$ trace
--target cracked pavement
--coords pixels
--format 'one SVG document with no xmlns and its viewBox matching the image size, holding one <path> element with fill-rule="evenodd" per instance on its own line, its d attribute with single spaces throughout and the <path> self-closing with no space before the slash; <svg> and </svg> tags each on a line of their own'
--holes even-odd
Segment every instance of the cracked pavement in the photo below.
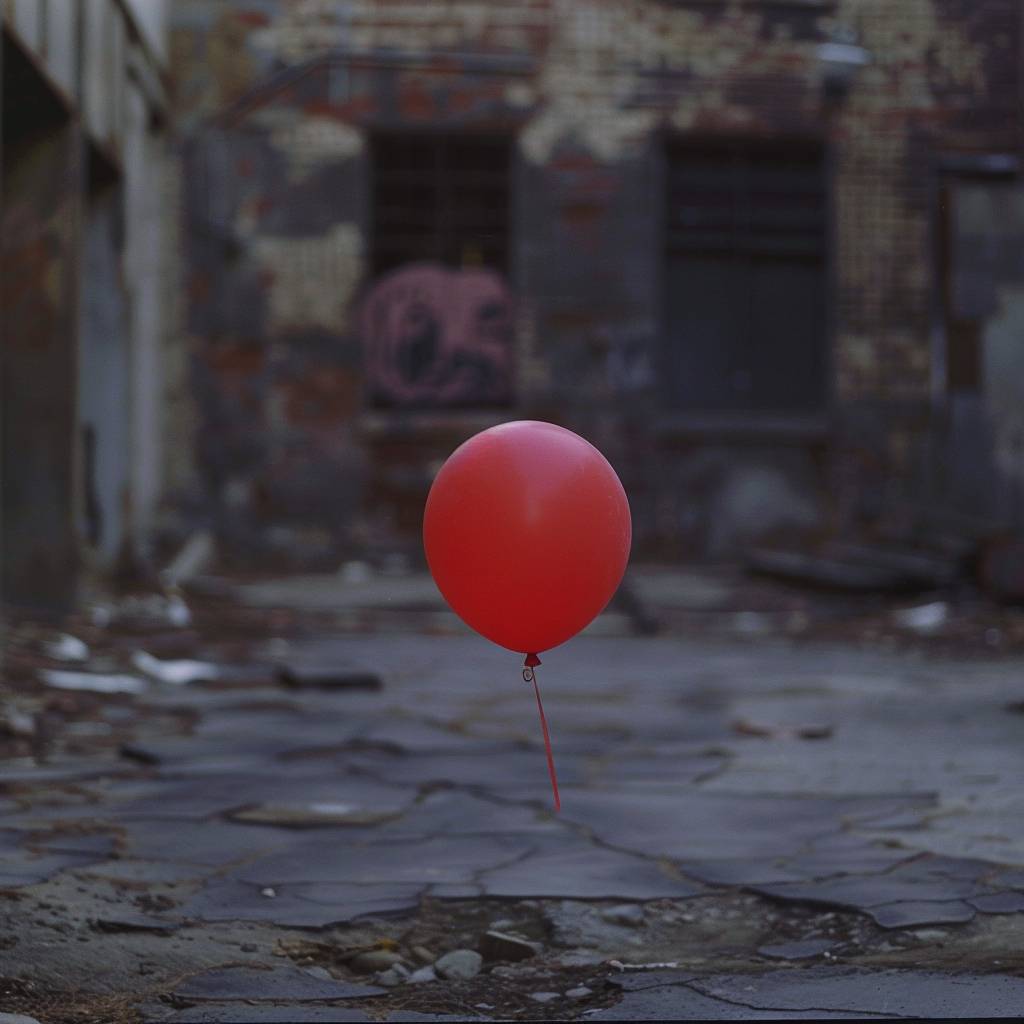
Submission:
<svg viewBox="0 0 1024 1024">
<path fill-rule="evenodd" d="M 1016 1015 L 1024 1001 L 1024 804 L 1019 785 L 1024 716 L 1010 708 L 1024 697 L 1019 658 L 958 660 L 767 635 L 658 637 L 586 635 L 545 656 L 539 676 L 553 738 L 564 809 L 554 815 L 533 697 L 515 656 L 466 634 L 341 633 L 315 622 L 283 629 L 279 618 L 263 622 L 255 645 L 200 622 L 188 637 L 147 637 L 148 650 L 182 649 L 223 669 L 212 683 L 150 683 L 140 695 L 34 694 L 64 710 L 63 740 L 0 762 L 0 1009 L 51 1021 L 296 1021 L 477 1019 L 742 1019 Z M 112 670 L 141 639 L 114 631 L 99 664 Z M 437 960 L 453 950 L 487 953 L 447 978 Z"/>
</svg>

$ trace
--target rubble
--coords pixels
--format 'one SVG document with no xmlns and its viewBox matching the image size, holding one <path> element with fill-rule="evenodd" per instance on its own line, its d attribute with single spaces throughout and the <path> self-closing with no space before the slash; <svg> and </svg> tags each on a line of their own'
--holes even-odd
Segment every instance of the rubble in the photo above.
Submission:
<svg viewBox="0 0 1024 1024">
<path fill-rule="evenodd" d="M 43 669 L 38 674 L 45 684 L 57 689 L 112 694 L 140 694 L 146 690 L 148 684 L 138 677 L 122 674 L 106 674 L 65 670 Z"/>
<path fill-rule="evenodd" d="M 78 638 L 66 633 L 60 633 L 55 637 L 42 643 L 42 651 L 47 657 L 57 660 L 71 662 L 83 662 L 88 660 L 90 652 L 88 646 Z"/>
<path fill-rule="evenodd" d="M 934 634 L 943 628 L 950 619 L 950 609 L 948 603 L 944 601 L 939 601 L 926 604 L 898 610 L 893 612 L 892 618 L 895 623 L 903 628 L 924 634 Z"/>
<path fill-rule="evenodd" d="M 482 936 L 478 949 L 484 959 L 489 962 L 496 961 L 515 962 L 535 957 L 540 950 L 539 945 L 524 938 L 495 930 L 490 930 Z"/>
<path fill-rule="evenodd" d="M 479 974 L 482 964 L 482 956 L 475 951 L 467 949 L 459 949 L 446 954 L 437 960 L 434 966 L 436 971 L 442 978 L 451 979 L 469 979 Z"/>
<path fill-rule="evenodd" d="M 171 685 L 183 685 L 215 681 L 221 677 L 220 669 L 216 665 L 194 660 L 161 660 L 140 649 L 132 654 L 131 664 L 145 675 L 157 681 Z"/>
<path fill-rule="evenodd" d="M 1024 854 L 1024 833 L 1009 797 L 1019 759 L 1005 707 L 1020 696 L 1016 662 L 991 658 L 972 667 L 971 736 L 952 759 L 940 740 L 964 715 L 963 664 L 819 644 L 812 656 L 777 639 L 583 639 L 552 674 L 551 705 L 561 719 L 565 806 L 557 817 L 543 811 L 545 764 L 522 739 L 522 693 L 481 682 L 501 678 L 504 654 L 488 655 L 471 638 L 295 634 L 289 636 L 288 660 L 303 665 L 372 666 L 388 690 L 280 689 L 272 675 L 256 673 L 243 689 L 150 683 L 138 700 L 38 687 L 39 651 L 24 645 L 15 707 L 48 717 L 51 756 L 43 763 L 23 744 L 10 743 L 0 806 L 0 886 L 23 897 L 6 903 L 2 927 L 20 941 L 3 955 L 29 976 L 58 957 L 68 976 L 89 985 L 73 952 L 85 934 L 91 958 L 111 963 L 127 993 L 144 983 L 169 998 L 240 1017 L 252 998 L 287 1018 L 286 1006 L 316 1005 L 312 985 L 368 983 L 378 994 L 353 997 L 352 1011 L 385 1017 L 397 1008 L 510 1017 L 520 1010 L 606 1016 L 630 988 L 608 988 L 607 979 L 644 979 L 650 992 L 733 968 L 761 978 L 775 961 L 802 973 L 835 960 L 871 972 L 959 963 L 974 967 L 1005 956 L 1024 909 L 1024 881 L 1006 866 Z M 252 649 L 205 625 L 200 600 L 196 635 L 175 659 L 225 667 L 260 663 Z M 91 668 L 120 664 L 141 648 L 133 630 L 112 628 L 88 638 Z M 170 956 L 199 975 L 243 956 L 255 973 L 214 976 L 187 988 L 159 965 Z M 803 738 L 826 711 L 832 718 L 828 743 L 750 741 Z M 282 958 L 306 973 L 272 989 Z M 10 1008 L 32 1012 L 43 1005 L 27 997 Z M 949 934 L 940 943 L 919 937 L 940 928 Z M 706 995 L 703 1011 L 720 1010 L 719 997 Z"/>
</svg>

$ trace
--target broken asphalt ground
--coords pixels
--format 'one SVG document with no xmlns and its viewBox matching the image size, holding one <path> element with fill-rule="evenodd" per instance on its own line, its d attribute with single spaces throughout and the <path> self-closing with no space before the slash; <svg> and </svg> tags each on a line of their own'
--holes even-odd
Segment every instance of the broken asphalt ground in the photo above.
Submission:
<svg viewBox="0 0 1024 1024">
<path fill-rule="evenodd" d="M 562 788 L 563 813 L 554 815 L 532 693 L 521 678 L 519 659 L 463 632 L 434 610 L 389 625 L 437 633 L 371 632 L 373 616 L 326 614 L 332 599 L 286 583 L 194 603 L 192 623 L 70 623 L 92 648 L 83 669 L 134 675 L 141 693 L 106 695 L 43 686 L 38 639 L 29 627 L 13 631 L 5 669 L 6 700 L 17 712 L 0 766 L 0 1010 L 30 1014 L 42 1022 L 702 1018 L 737 1019 L 1018 1015 L 1024 1005 L 1024 800 L 1020 785 L 1024 739 L 1024 662 L 1017 656 L 937 657 L 911 644 L 895 649 L 801 635 L 747 611 L 732 625 L 640 640 L 612 612 L 592 632 L 547 655 L 539 674 Z M 146 681 L 131 655 L 140 648 L 160 659 L 187 657 L 220 667 L 214 678 L 183 685 Z M 382 583 L 393 594 L 419 583 Z"/>
</svg>

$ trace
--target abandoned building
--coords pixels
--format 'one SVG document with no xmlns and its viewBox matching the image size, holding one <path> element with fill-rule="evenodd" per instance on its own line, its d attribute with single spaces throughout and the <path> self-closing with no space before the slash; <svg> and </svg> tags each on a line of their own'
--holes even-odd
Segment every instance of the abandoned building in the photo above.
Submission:
<svg viewBox="0 0 1024 1024">
<path fill-rule="evenodd" d="M 194 460 L 177 479 L 192 515 L 212 521 L 238 557 L 318 563 L 340 554 L 416 543 L 423 498 L 440 459 L 474 431 L 507 418 L 550 418 L 580 431 L 608 454 L 631 495 L 638 554 L 662 558 L 725 555 L 768 531 L 854 529 L 884 520 L 911 526 L 925 509 L 1003 520 L 1024 515 L 1021 409 L 1024 405 L 1024 193 L 1021 189 L 1022 13 L 1015 0 L 544 0 L 414 3 L 395 0 L 225 4 L 188 0 L 172 10 L 172 55 L 179 119 L 183 333 L 193 361 L 178 436 Z"/>
<path fill-rule="evenodd" d="M 159 4 L 46 4 L 7 0 L 4 27 L 4 510 L 5 580 L 53 577 L 90 547 L 111 558 L 127 536 L 142 550 L 207 527 L 236 567 L 332 568 L 342 559 L 403 550 L 416 557 L 423 498 L 440 461 L 474 431 L 509 418 L 553 419 L 592 439 L 619 470 L 632 504 L 637 558 L 729 557 L 762 538 L 890 531 L 910 541 L 940 515 L 993 526 L 1024 523 L 1024 188 L 1024 17 L 1018 0 L 778 0 L 180 0 L 167 6 L 167 54 L 147 26 Z M 118 30 L 62 24 L 70 8 L 107 10 Z M 159 156 L 171 104 L 168 158 Z"/>
<path fill-rule="evenodd" d="M 160 464 L 163 375 L 162 172 L 168 105 L 164 5 L 153 0 L 5 0 L 0 5 L 2 32 L 2 177 L 0 183 L 0 389 L 2 461 L 2 594 L 6 602 L 63 608 L 75 599 L 80 569 L 109 572 L 120 558 L 145 557 L 163 487 Z"/>
</svg>

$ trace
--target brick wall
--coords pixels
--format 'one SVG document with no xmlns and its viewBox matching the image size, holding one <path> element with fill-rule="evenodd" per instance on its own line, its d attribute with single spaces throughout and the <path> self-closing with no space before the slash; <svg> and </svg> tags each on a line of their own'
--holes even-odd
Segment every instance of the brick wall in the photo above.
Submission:
<svg viewBox="0 0 1024 1024">
<path fill-rule="evenodd" d="M 641 549 L 684 554 L 730 547 L 719 521 L 735 467 L 760 467 L 794 491 L 776 510 L 781 524 L 806 526 L 830 510 L 820 497 L 834 459 L 870 464 L 883 480 L 906 479 L 915 437 L 931 429 L 926 413 L 933 387 L 934 205 L 937 159 L 942 152 L 1012 152 L 1019 149 L 1020 7 L 1011 0 L 789 0 L 782 2 L 687 0 L 473 0 L 298 0 L 280 4 L 186 0 L 174 5 L 171 49 L 182 136 L 184 322 L 199 420 L 195 514 L 213 520 L 244 559 L 273 555 L 312 562 L 414 536 L 419 503 L 438 460 L 455 442 L 492 421 L 523 416 L 557 419 L 586 432 L 616 463 L 631 490 Z M 812 440 L 772 435 L 756 417 L 707 436 L 669 417 L 659 386 L 665 345 L 663 281 L 665 139 L 721 137 L 821 139 L 828 154 L 831 216 L 829 402 Z M 359 309 L 372 288 L 372 133 L 382 131 L 500 130 L 514 134 L 512 227 L 506 281 L 514 302 L 512 406 L 469 410 L 373 408 Z M 844 99 L 826 99 L 818 47 L 849 29 L 871 57 Z M 878 450 L 855 452 L 864 416 L 872 419 Z"/>
</svg>

